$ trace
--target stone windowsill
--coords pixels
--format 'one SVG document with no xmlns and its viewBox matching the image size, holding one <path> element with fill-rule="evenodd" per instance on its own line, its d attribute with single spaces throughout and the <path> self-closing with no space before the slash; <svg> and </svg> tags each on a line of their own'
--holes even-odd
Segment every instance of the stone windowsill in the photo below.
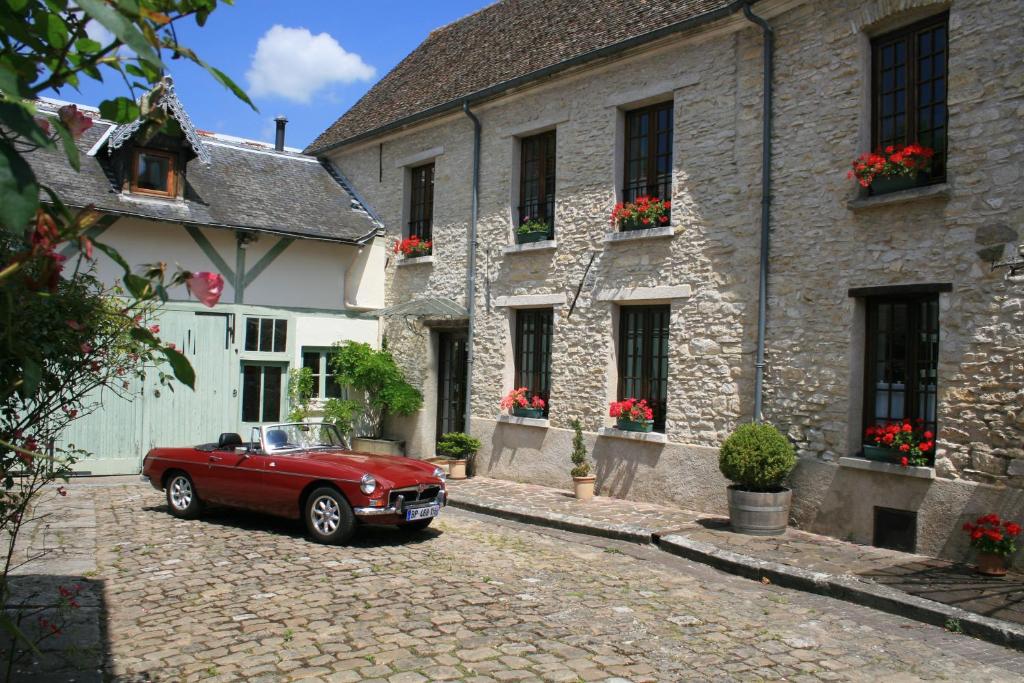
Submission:
<svg viewBox="0 0 1024 683">
<path fill-rule="evenodd" d="M 904 476 L 926 479 L 935 479 L 935 468 L 914 466 L 906 467 L 896 464 L 873 461 L 854 456 L 840 457 L 838 463 L 840 467 Z"/>
<path fill-rule="evenodd" d="M 428 256 L 416 257 L 403 257 L 397 260 L 397 267 L 427 264 L 433 264 L 434 260 L 434 255 L 426 255 Z"/>
<path fill-rule="evenodd" d="M 667 437 L 664 433 L 654 432 L 633 432 L 621 430 L 613 427 L 603 427 L 598 430 L 598 436 L 608 437 L 649 443 L 664 444 L 668 442 Z"/>
<path fill-rule="evenodd" d="M 530 427 L 545 428 L 549 428 L 549 420 L 546 418 L 533 418 L 505 415 L 499 415 L 496 422 Z"/>
<path fill-rule="evenodd" d="M 553 239 L 536 242 L 520 244 L 514 244 L 503 247 L 503 253 L 508 254 L 535 252 L 541 252 L 552 251 L 557 248 L 557 241 Z"/>
<path fill-rule="evenodd" d="M 875 196 L 858 197 L 847 202 L 847 208 L 852 211 L 856 211 L 931 199 L 948 199 L 951 195 L 951 186 L 947 183 L 942 183 L 898 191 Z"/>
<path fill-rule="evenodd" d="M 675 234 L 675 229 L 670 225 L 641 230 L 615 231 L 606 233 L 603 242 L 608 243 L 629 242 L 640 240 L 668 238 L 672 238 Z"/>
</svg>

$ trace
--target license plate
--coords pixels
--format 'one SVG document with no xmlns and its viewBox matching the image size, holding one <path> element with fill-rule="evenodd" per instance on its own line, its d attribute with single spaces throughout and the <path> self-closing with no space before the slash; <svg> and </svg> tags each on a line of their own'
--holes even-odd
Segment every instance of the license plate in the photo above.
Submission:
<svg viewBox="0 0 1024 683">
<path fill-rule="evenodd" d="M 425 507 L 406 510 L 406 521 L 411 521 L 420 519 L 436 517 L 440 511 L 440 505 L 433 505 Z"/>
</svg>

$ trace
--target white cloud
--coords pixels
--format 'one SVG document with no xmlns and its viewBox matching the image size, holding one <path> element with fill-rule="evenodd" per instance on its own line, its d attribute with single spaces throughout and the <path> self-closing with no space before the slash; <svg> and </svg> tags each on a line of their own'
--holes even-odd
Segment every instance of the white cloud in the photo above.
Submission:
<svg viewBox="0 0 1024 683">
<path fill-rule="evenodd" d="M 91 20 L 86 23 L 86 32 L 87 36 L 105 46 L 114 40 L 114 34 L 97 21 Z"/>
<path fill-rule="evenodd" d="M 358 54 L 346 51 L 333 37 L 326 33 L 314 35 L 306 28 L 290 28 L 275 24 L 261 37 L 246 76 L 249 83 L 249 93 L 255 96 L 277 96 L 300 103 L 309 103 L 317 91 L 332 83 L 349 83 L 374 77 L 375 69 L 365 63 Z"/>
</svg>

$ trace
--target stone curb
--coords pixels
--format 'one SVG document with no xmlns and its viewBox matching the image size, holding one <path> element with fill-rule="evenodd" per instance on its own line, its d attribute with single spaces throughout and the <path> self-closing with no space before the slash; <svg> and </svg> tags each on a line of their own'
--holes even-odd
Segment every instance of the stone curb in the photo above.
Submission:
<svg viewBox="0 0 1024 683">
<path fill-rule="evenodd" d="M 659 537 L 653 530 L 633 525 L 615 525 L 567 514 L 533 511 L 520 506 L 493 502 L 483 503 L 450 497 L 448 503 L 453 507 L 521 522 L 595 536 L 624 540 L 641 544 L 655 544 L 662 550 L 737 575 L 759 581 L 765 577 L 778 586 L 827 596 L 944 628 L 949 620 L 957 621 L 965 634 L 999 645 L 1024 651 L 1024 627 L 1013 623 L 976 614 L 956 607 L 914 596 L 898 590 L 851 576 L 812 571 L 748 556 L 721 549 L 714 545 L 675 534 Z"/>
<path fill-rule="evenodd" d="M 820 594 L 941 627 L 952 620 L 958 622 L 964 633 L 986 641 L 1024 651 L 1024 627 L 1002 620 L 990 618 L 952 606 L 911 595 L 902 591 L 852 576 L 815 572 L 783 564 L 755 558 L 721 549 L 711 544 L 693 540 L 676 534 L 654 539 L 659 547 L 668 552 L 755 580 L 767 577 L 774 584 L 793 589 Z"/>
</svg>

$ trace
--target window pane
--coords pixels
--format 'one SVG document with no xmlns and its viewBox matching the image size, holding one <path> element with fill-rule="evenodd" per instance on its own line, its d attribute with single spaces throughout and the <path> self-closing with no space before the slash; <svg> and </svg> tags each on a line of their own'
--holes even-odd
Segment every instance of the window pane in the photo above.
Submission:
<svg viewBox="0 0 1024 683">
<path fill-rule="evenodd" d="M 248 351 L 254 351 L 258 350 L 259 334 L 259 318 L 253 318 L 251 317 L 246 319 L 245 350 Z"/>
<path fill-rule="evenodd" d="M 242 407 L 242 420 L 245 422 L 259 422 L 260 413 L 261 367 L 254 365 L 244 365 L 243 370 Z"/>
<path fill-rule="evenodd" d="M 273 350 L 276 352 L 283 352 L 286 350 L 287 338 L 287 320 L 279 319 L 274 321 L 274 339 Z"/>
<path fill-rule="evenodd" d="M 312 372 L 313 380 L 311 398 L 320 398 L 321 372 L 321 359 L 323 355 L 319 352 L 314 352 L 305 351 L 302 356 L 303 360 L 303 368 L 307 368 Z"/>
<path fill-rule="evenodd" d="M 139 151 L 137 159 L 137 173 L 135 181 L 136 188 L 161 192 L 169 192 L 168 177 L 170 166 L 170 159 L 167 157 L 155 155 Z"/>
<path fill-rule="evenodd" d="M 281 390 L 281 384 L 282 368 L 278 366 L 266 366 L 263 368 L 264 374 L 262 412 L 262 420 L 265 422 L 275 422 L 280 420 Z"/>
<path fill-rule="evenodd" d="M 273 319 L 265 318 L 259 318 L 259 351 L 269 352 L 273 350 Z"/>
<path fill-rule="evenodd" d="M 647 400 L 654 414 L 654 430 L 664 431 L 667 400 L 668 360 L 668 343 L 670 312 L 669 306 L 630 306 L 620 308 L 620 333 L 619 340 L 620 372 L 618 394 L 618 399 L 633 398 Z"/>
<path fill-rule="evenodd" d="M 417 236 L 424 241 L 432 240 L 432 219 L 434 172 L 434 163 L 410 169 L 411 186 L 408 236 Z"/>
</svg>

